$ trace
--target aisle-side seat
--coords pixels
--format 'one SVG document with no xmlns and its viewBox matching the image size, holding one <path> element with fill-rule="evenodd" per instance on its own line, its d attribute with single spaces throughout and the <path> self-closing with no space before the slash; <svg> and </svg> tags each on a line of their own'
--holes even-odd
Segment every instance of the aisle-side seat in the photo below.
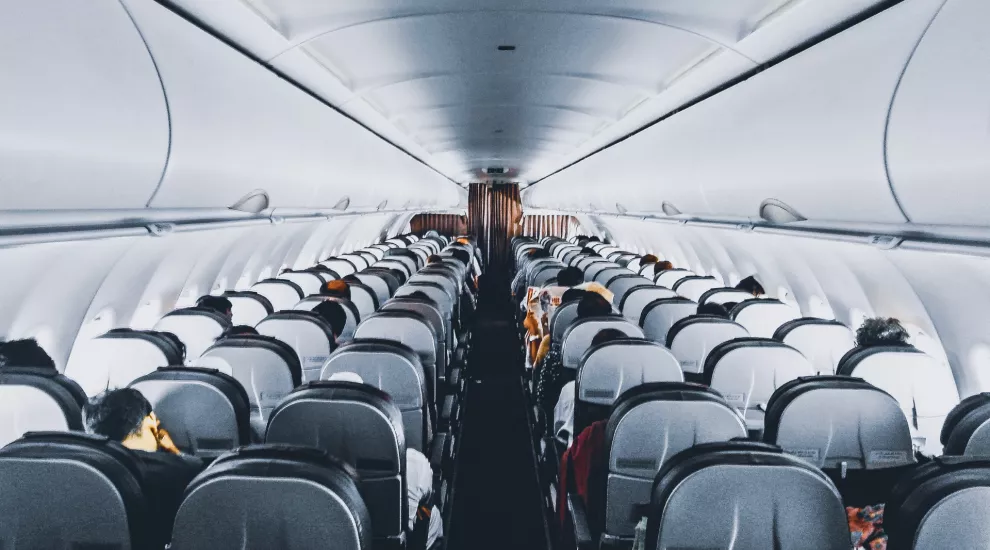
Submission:
<svg viewBox="0 0 990 550">
<path fill-rule="evenodd" d="M 705 362 L 704 373 L 704 382 L 713 389 L 720 392 L 728 402 L 738 409 L 744 417 L 750 430 L 756 432 L 762 431 L 766 405 L 775 391 L 789 381 L 814 374 L 812 366 L 800 352 L 782 343 L 764 338 L 747 337 L 734 339 L 719 345 L 710 352 Z"/>
<path fill-rule="evenodd" d="M 946 418 L 940 433 L 940 441 L 944 447 L 944 454 L 949 455 L 960 455 L 986 457 L 990 457 L 990 393 L 985 392 L 971 396 L 964 399 L 950 411 Z"/>
<path fill-rule="evenodd" d="M 142 393 L 169 432 L 173 442 L 182 452 L 206 458 L 214 458 L 234 448 L 251 443 L 250 415 L 251 411 L 250 400 L 242 384 L 233 377 L 216 369 L 174 366 L 161 368 L 132 382 L 129 386 Z"/>
<path fill-rule="evenodd" d="M 221 457 L 190 483 L 175 520 L 171 550 L 182 550 L 253 548 L 277 548 L 283 550 L 322 550 L 329 544 L 342 550 L 372 550 L 371 518 L 357 487 L 356 473 L 352 467 L 316 449 L 269 445 L 259 445 L 236 450 Z"/>
<path fill-rule="evenodd" d="M 348 282 L 350 292 L 352 301 L 357 309 L 361 318 L 365 318 L 379 309 L 380 305 L 376 291 L 370 287 L 362 283 L 354 282 Z"/>
<path fill-rule="evenodd" d="M 577 318 L 577 309 L 579 302 L 575 300 L 567 303 L 563 303 L 554 310 L 549 319 L 549 331 L 551 335 L 551 342 L 555 345 L 560 346 L 565 332 L 574 322 Z"/>
<path fill-rule="evenodd" d="M 646 540 L 646 548 L 739 548 L 756 549 L 773 548 L 831 550 L 847 550 L 851 547 L 845 509 L 839 494 L 827 476 L 803 460 L 783 453 L 779 448 L 756 442 L 731 441 L 698 445 L 682 452 L 670 459 L 657 475 L 649 507 Z"/>
<path fill-rule="evenodd" d="M 423 315 L 413 311 L 382 310 L 378 312 L 361 323 L 355 333 L 355 339 L 381 339 L 397 342 L 409 347 L 416 352 L 427 375 L 427 387 L 431 402 L 435 404 L 438 394 L 438 370 L 437 345 L 438 336 L 429 322 Z"/>
<path fill-rule="evenodd" d="M 806 460 L 826 472 L 839 489 L 847 506 L 863 507 L 885 502 L 894 484 L 915 462 L 910 428 L 895 399 L 885 392 L 860 379 L 843 376 L 815 376 L 795 379 L 779 387 L 767 405 L 763 441 L 781 447 L 785 452 Z"/>
<path fill-rule="evenodd" d="M 289 345 L 275 338 L 255 335 L 239 335 L 223 339 L 205 352 L 197 362 L 199 366 L 216 369 L 231 376 L 241 384 L 248 396 L 250 407 L 250 423 L 255 440 L 262 440 L 270 413 L 280 401 L 302 382 L 302 368 L 297 354 Z"/>
<path fill-rule="evenodd" d="M 232 317 L 231 321 L 232 325 L 241 325 L 254 326 L 269 314 L 274 313 L 274 309 L 270 301 L 262 295 L 253 291 L 226 291 L 222 296 L 230 301 L 232 306 Z"/>
<path fill-rule="evenodd" d="M 172 311 L 163 316 L 155 325 L 153 330 L 161 332 L 169 332 L 175 335 L 182 341 L 186 348 L 186 362 L 191 361 L 200 356 L 225 331 L 232 326 L 228 318 L 211 309 L 196 307 L 190 307 Z"/>
<path fill-rule="evenodd" d="M 250 290 L 259 294 L 268 299 L 274 311 L 279 311 L 289 309 L 306 295 L 302 288 L 294 282 L 288 280 L 271 278 L 260 281 L 252 286 Z"/>
<path fill-rule="evenodd" d="M 108 389 L 124 387 L 134 380 L 163 366 L 182 364 L 183 358 L 181 353 L 174 343 L 155 331 L 140 331 L 128 329 L 113 329 L 105 334 L 83 343 L 74 350 L 64 374 L 78 383 L 87 396 L 94 396 Z"/>
<path fill-rule="evenodd" d="M 612 278 L 607 282 L 606 287 L 609 291 L 613 293 L 613 303 L 620 312 L 622 312 L 623 302 L 626 296 L 632 289 L 644 286 L 653 286 L 652 281 L 635 274 L 622 274 Z M 633 321 L 638 323 L 638 319 Z"/>
<path fill-rule="evenodd" d="M 800 351 L 812 362 L 817 374 L 834 374 L 842 357 L 850 350 L 855 347 L 855 338 L 853 332 L 845 325 L 838 321 L 809 317 L 805 317 L 784 323 L 775 331 L 773 338 L 791 346 Z"/>
<path fill-rule="evenodd" d="M 854 348 L 841 359 L 836 373 L 861 378 L 892 395 L 901 404 L 901 409 L 913 428 L 917 446 L 930 455 L 941 454 L 940 435 L 942 426 L 948 413 L 960 402 L 959 395 L 950 367 L 911 346 L 878 346 L 865 348 Z"/>
<path fill-rule="evenodd" d="M 619 398 L 609 418 L 605 436 L 607 475 L 605 483 L 605 514 L 601 539 L 603 547 L 627 546 L 631 543 L 638 520 L 637 511 L 648 505 L 655 477 L 665 462 L 679 452 L 694 445 L 716 441 L 727 441 L 735 437 L 743 437 L 746 431 L 741 418 L 715 391 L 689 383 L 666 382 L 641 385 L 628 391 Z"/>
<path fill-rule="evenodd" d="M 662 343 L 666 342 L 668 332 L 676 322 L 697 312 L 698 304 L 686 298 L 679 297 L 663 298 L 652 301 L 643 308 L 639 323 L 648 339 Z"/>
<path fill-rule="evenodd" d="M 0 541 L 10 542 L 12 548 L 62 549 L 105 548 L 147 548 L 149 513 L 142 489 L 142 474 L 136 457 L 120 444 L 102 437 L 73 432 L 32 432 L 0 449 Z"/>
<path fill-rule="evenodd" d="M 601 330 L 614 329 L 621 331 L 628 337 L 635 338 L 644 338 L 643 330 L 619 315 L 611 315 L 582 318 L 575 320 L 564 333 L 561 339 L 561 355 L 563 368 L 576 370 L 585 354 L 591 346 L 592 340 Z"/>
<path fill-rule="evenodd" d="M 368 262 L 362 255 L 355 253 L 351 253 L 349 254 L 343 254 L 338 258 L 348 261 L 354 265 L 358 272 L 369 267 L 370 264 Z"/>
<path fill-rule="evenodd" d="M 280 311 L 269 316 L 256 326 L 258 333 L 278 340 L 287 344 L 295 351 L 302 369 L 303 381 L 317 380 L 321 368 L 336 346 L 333 330 L 329 323 L 313 311 L 300 311 Z"/>
<path fill-rule="evenodd" d="M 86 402 L 86 394 L 76 382 L 48 367 L 4 366 L 0 371 L 0 423 L 0 447 L 32 431 L 51 431 L 82 430 L 82 409 Z"/>
<path fill-rule="evenodd" d="M 438 358 L 442 358 L 441 363 L 449 365 L 453 346 L 453 335 L 446 333 L 442 315 L 436 303 L 431 300 L 418 297 L 405 296 L 391 299 L 382 306 L 381 311 L 411 311 L 419 314 L 428 322 L 437 336 L 438 344 L 436 348 L 436 354 Z M 440 379 L 444 379 L 450 373 L 438 373 Z"/>
<path fill-rule="evenodd" d="M 384 304 L 391 296 L 392 291 L 382 271 L 374 271 L 370 272 L 366 270 L 356 274 L 354 276 L 375 293 L 378 304 Z"/>
<path fill-rule="evenodd" d="M 703 376 L 705 361 L 711 350 L 721 344 L 730 340 L 750 336 L 745 328 L 731 320 L 717 316 L 696 314 L 684 318 L 676 322 L 667 333 L 665 344 L 677 359 L 686 379 L 693 382 L 703 382 Z"/>
<path fill-rule="evenodd" d="M 679 364 L 669 350 L 657 343 L 637 338 L 623 338 L 599 344 L 588 349 L 582 358 L 575 377 L 575 397 L 573 427 L 573 435 L 577 435 L 592 422 L 607 418 L 615 401 L 624 393 L 639 385 L 655 382 L 682 382 L 683 378 Z M 560 429 L 555 425 L 555 433 Z"/>
<path fill-rule="evenodd" d="M 298 445 L 321 449 L 354 466 L 359 475 L 360 490 L 370 514 L 372 531 L 378 549 L 382 545 L 399 548 L 409 519 L 406 496 L 405 441 L 401 413 L 386 393 L 369 385 L 349 382 L 317 381 L 302 385 L 285 398 L 272 413 L 266 432 L 266 443 Z"/>
<path fill-rule="evenodd" d="M 662 287 L 655 286 L 652 282 L 644 282 L 643 284 L 635 286 L 627 291 L 618 302 L 618 310 L 628 319 L 632 322 L 642 326 L 641 322 L 643 310 L 653 301 L 665 298 L 673 298 L 678 297 L 676 293 L 669 289 Z"/>
<path fill-rule="evenodd" d="M 796 308 L 774 299 L 760 298 L 754 298 L 738 303 L 729 314 L 732 319 L 743 326 L 755 337 L 771 338 L 780 326 L 786 323 L 800 318 L 800 311 Z"/>
<path fill-rule="evenodd" d="M 293 311 L 311 311 L 322 302 L 327 301 L 333 301 L 338 303 L 343 307 L 346 318 L 345 325 L 339 339 L 347 341 L 352 338 L 357 326 L 363 318 L 356 305 L 349 299 L 335 296 L 315 295 L 310 295 L 297 303 L 290 309 Z"/>
</svg>

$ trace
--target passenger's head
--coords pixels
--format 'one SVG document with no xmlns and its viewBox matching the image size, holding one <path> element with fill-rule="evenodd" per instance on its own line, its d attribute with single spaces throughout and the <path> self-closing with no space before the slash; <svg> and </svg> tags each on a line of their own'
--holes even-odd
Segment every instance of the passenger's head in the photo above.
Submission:
<svg viewBox="0 0 990 550">
<path fill-rule="evenodd" d="M 706 303 L 698 306 L 697 314 L 702 315 L 711 315 L 725 318 L 729 318 L 729 312 L 724 305 L 716 303 Z"/>
<path fill-rule="evenodd" d="M 347 317 L 342 305 L 332 300 L 327 300 L 320 303 L 311 310 L 316 313 L 331 326 L 335 339 L 340 337 L 346 325 L 346 321 Z"/>
<path fill-rule="evenodd" d="M 749 293 L 757 297 L 763 296 L 765 293 L 763 286 L 757 281 L 755 277 L 751 275 L 743 279 L 737 284 L 735 288 Z"/>
<path fill-rule="evenodd" d="M 557 285 L 565 287 L 574 287 L 583 283 L 583 273 L 575 267 L 567 267 L 559 272 L 557 275 Z"/>
<path fill-rule="evenodd" d="M 620 330 L 612 328 L 608 328 L 599 331 L 593 338 L 591 344 L 592 347 L 597 345 L 627 337 L 625 333 Z"/>
<path fill-rule="evenodd" d="M 342 280 L 335 280 L 325 283 L 321 288 L 320 295 L 331 296 L 349 299 L 351 298 L 350 288 L 347 282 Z"/>
<path fill-rule="evenodd" d="M 428 257 L 427 263 L 430 264 L 438 264 L 443 263 L 443 259 L 440 255 L 433 254 Z"/>
<path fill-rule="evenodd" d="M 571 288 L 564 292 L 561 298 L 561 305 L 569 302 L 581 300 L 586 295 L 591 293 L 584 290 L 579 289 L 575 288 Z"/>
<path fill-rule="evenodd" d="M 856 345 L 862 347 L 887 346 L 908 346 L 909 334 L 896 318 L 867 318 L 856 332 Z"/>
<path fill-rule="evenodd" d="M 170 341 L 177 350 L 179 351 L 180 361 L 184 361 L 186 357 L 186 347 L 183 341 L 175 334 L 171 332 L 163 331 L 158 334 Z"/>
<path fill-rule="evenodd" d="M 253 327 L 248 325 L 235 325 L 225 330 L 216 340 L 217 342 L 230 337 L 241 335 L 259 335 L 258 331 Z"/>
<path fill-rule="evenodd" d="M 228 319 L 232 318 L 232 304 L 229 299 L 221 296 L 206 295 L 199 298 L 196 303 L 197 307 L 208 309 L 216 312 L 228 318 Z"/>
<path fill-rule="evenodd" d="M 465 250 L 458 248 L 451 251 L 451 255 L 455 258 L 461 262 L 466 265 L 471 265 L 471 258 L 470 253 Z M 534 259 L 538 258 L 534 255 Z M 544 257 L 549 257 L 548 255 Z"/>
<path fill-rule="evenodd" d="M 655 264 L 659 261 L 658 257 L 652 254 L 647 254 L 640 259 L 640 265 L 643 266 L 650 264 Z"/>
<path fill-rule="evenodd" d="M 55 370 L 56 366 L 53 360 L 35 339 L 21 339 L 0 343 L 0 367 L 13 366 L 47 367 Z"/>
<path fill-rule="evenodd" d="M 109 390 L 89 399 L 83 410 L 83 422 L 87 433 L 101 435 L 118 442 L 131 449 L 146 451 L 156 451 L 159 447 L 158 422 L 147 399 L 138 391 L 132 388 L 122 388 L 113 390 Z"/>
<path fill-rule="evenodd" d="M 580 253 L 589 256 L 598 256 L 598 254 L 594 249 L 587 247 L 585 247 L 581 249 Z"/>
<path fill-rule="evenodd" d="M 668 270 L 674 269 L 673 264 L 669 261 L 663 260 L 665 261 L 657 261 L 654 265 L 654 273 L 655 275 Z"/>
<path fill-rule="evenodd" d="M 530 261 L 536 261 L 534 260 L 549 258 L 550 256 L 548 251 L 542 248 L 534 248 L 527 252 Z"/>
<path fill-rule="evenodd" d="M 608 315 L 612 313 L 612 308 L 610 303 L 603 297 L 596 293 L 588 293 L 581 300 L 577 308 L 577 312 L 578 318 L 583 318 Z"/>
</svg>

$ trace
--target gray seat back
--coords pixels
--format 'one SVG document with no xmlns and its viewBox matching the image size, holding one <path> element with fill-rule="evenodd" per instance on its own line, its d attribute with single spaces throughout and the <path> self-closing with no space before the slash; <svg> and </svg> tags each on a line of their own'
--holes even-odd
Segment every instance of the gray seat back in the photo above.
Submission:
<svg viewBox="0 0 990 550">
<path fill-rule="evenodd" d="M 334 381 L 317 381 L 307 383 L 293 391 L 272 413 L 266 433 L 266 443 L 298 445 L 321 449 L 353 466 L 359 474 L 361 493 L 369 510 L 374 539 L 400 540 L 408 523 L 408 510 L 406 498 L 406 449 L 401 413 L 386 393 L 369 385 Z"/>
<path fill-rule="evenodd" d="M 94 396 L 108 389 L 125 387 L 132 381 L 161 367 L 181 362 L 181 358 L 173 348 L 166 347 L 159 336 L 149 331 L 111 331 L 105 334 L 76 346 L 65 370 L 65 375 L 78 383 L 87 396 Z"/>
<path fill-rule="evenodd" d="M 283 279 L 267 279 L 254 284 L 250 289 L 268 299 L 274 311 L 278 311 L 290 309 L 295 304 L 306 295 L 302 288 L 298 285 L 291 281 Z"/>
<path fill-rule="evenodd" d="M 800 318 L 800 311 L 796 308 L 774 299 L 752 299 L 737 304 L 730 313 L 731 318 L 746 328 L 750 334 L 756 337 L 771 338 L 780 326 L 786 323 Z"/>
<path fill-rule="evenodd" d="M 249 291 L 228 291 L 222 295 L 232 303 L 232 325 L 243 325 L 254 326 L 269 314 L 274 313 L 274 309 L 269 300 L 257 292 Z"/>
<path fill-rule="evenodd" d="M 323 301 L 333 301 L 339 303 L 343 307 L 346 318 L 345 325 L 340 337 L 343 342 L 352 339 L 357 326 L 363 317 L 355 304 L 349 299 L 332 296 L 314 295 L 305 298 L 294 305 L 291 309 L 295 311 L 303 311 L 310 312 Z"/>
<path fill-rule="evenodd" d="M 675 269 L 665 270 L 661 272 L 654 277 L 654 282 L 659 286 L 673 289 L 674 285 L 683 278 L 697 275 L 688 269 L 676 268 Z"/>
<path fill-rule="evenodd" d="M 849 351 L 855 347 L 855 338 L 853 332 L 845 325 L 838 321 L 813 318 L 803 318 L 784 323 L 775 332 L 773 338 L 797 349 L 810 360 L 817 374 L 834 374 L 842 357 Z"/>
<path fill-rule="evenodd" d="M 348 261 L 353 264 L 358 272 L 369 267 L 370 264 L 368 262 L 364 257 L 359 254 L 352 253 L 350 254 L 346 254 L 339 256 L 339 258 Z"/>
<path fill-rule="evenodd" d="M 611 278 L 608 282 L 607 289 L 614 294 L 613 302 L 622 311 L 621 305 L 626 295 L 631 289 L 646 285 L 653 285 L 652 281 L 633 274 L 625 274 Z M 638 319 L 634 321 L 638 323 Z"/>
<path fill-rule="evenodd" d="M 372 272 L 362 272 L 355 275 L 362 283 L 370 288 L 375 294 L 379 304 L 383 304 L 391 297 L 391 291 L 387 281 L 382 276 L 380 273 Z"/>
<path fill-rule="evenodd" d="M 666 345 L 678 360 L 685 375 L 689 377 L 698 377 L 693 380 L 699 382 L 704 370 L 705 360 L 712 349 L 725 342 L 733 339 L 746 337 L 750 334 L 740 325 L 728 319 L 713 316 L 701 315 L 691 315 L 675 323 L 667 333 Z"/>
<path fill-rule="evenodd" d="M 421 363 L 427 375 L 428 393 L 431 399 L 435 396 L 438 378 L 438 337 L 430 323 L 423 315 L 413 311 L 384 310 L 379 312 L 362 322 L 355 333 L 355 338 L 366 339 L 378 339 L 394 341 L 409 347 L 418 355 Z"/>
<path fill-rule="evenodd" d="M 330 269 L 342 277 L 356 273 L 358 270 L 356 266 L 350 261 L 342 258 L 331 258 L 319 263 L 322 265 Z"/>
<path fill-rule="evenodd" d="M 598 277 L 604 272 L 609 271 L 616 273 L 625 272 L 625 269 L 612 262 L 604 261 L 599 262 L 592 262 L 584 268 L 585 281 L 592 282 L 599 282 Z"/>
<path fill-rule="evenodd" d="M 259 334 L 277 339 L 289 345 L 296 353 L 302 367 L 303 381 L 317 380 L 321 368 L 336 346 L 332 327 L 321 317 L 311 311 L 282 311 L 269 316 L 255 327 Z"/>
<path fill-rule="evenodd" d="M 640 323 L 647 338 L 659 342 L 666 342 L 669 330 L 679 321 L 697 312 L 697 304 L 689 299 L 680 297 L 663 298 L 652 301 L 644 307 L 640 319 Z"/>
<path fill-rule="evenodd" d="M 580 301 L 573 301 L 561 305 L 555 309 L 549 321 L 549 327 L 551 335 L 551 340 L 555 345 L 560 345 L 564 333 L 577 318 L 577 308 Z"/>
<path fill-rule="evenodd" d="M 81 411 L 86 399 L 85 393 L 76 383 L 52 369 L 45 367 L 27 367 L 5 366 L 0 369 L 0 423 L 0 447 L 19 438 L 27 432 L 36 431 L 62 431 L 83 429 Z"/>
<path fill-rule="evenodd" d="M 299 286 L 305 295 L 318 294 L 326 281 L 322 276 L 314 272 L 301 271 L 283 272 L 277 279 L 287 280 L 292 282 Z"/>
<path fill-rule="evenodd" d="M 339 347 L 325 363 L 320 375 L 320 380 L 329 380 L 333 375 L 341 373 L 354 373 L 361 377 L 364 383 L 375 387 L 388 394 L 401 413 L 407 446 L 428 455 L 428 395 L 426 375 L 417 354 L 409 347 L 393 341 L 374 339 L 369 340 L 359 339 Z"/>
<path fill-rule="evenodd" d="M 943 425 L 939 439 L 944 446 L 944 453 L 948 455 L 982 457 L 990 457 L 990 393 L 986 392 L 970 396 L 964 399 L 950 411 Z"/>
<path fill-rule="evenodd" d="M 429 323 L 438 337 L 438 344 L 436 352 L 438 358 L 443 358 L 443 362 L 447 361 L 453 346 L 453 334 L 446 332 L 443 316 L 435 303 L 411 297 L 397 297 L 390 300 L 382 307 L 382 311 L 411 311 L 422 315 Z"/>
<path fill-rule="evenodd" d="M 209 309 L 194 307 L 176 310 L 168 313 L 157 322 L 154 327 L 155 331 L 174 333 L 185 345 L 186 349 L 186 362 L 190 363 L 200 356 L 225 330 L 231 326 L 229 319 Z"/>
<path fill-rule="evenodd" d="M 730 302 L 735 303 L 739 303 L 754 298 L 752 294 L 748 292 L 729 287 L 720 287 L 711 289 L 702 294 L 698 301 L 699 305 L 707 303 L 725 304 Z"/>
<path fill-rule="evenodd" d="M 170 549 L 177 550 L 268 548 L 286 550 L 320 550 L 329 547 L 351 550 L 372 550 L 371 518 L 358 490 L 355 471 L 348 465 L 315 449 L 260 445 L 239 449 L 220 458 L 190 484 L 177 514 Z"/>
<path fill-rule="evenodd" d="M 605 511 L 603 542 L 629 541 L 633 537 L 637 519 L 635 510 L 650 502 L 651 490 L 656 474 L 670 457 L 696 444 L 717 441 L 727 441 L 733 438 L 745 436 L 746 430 L 740 417 L 717 393 L 701 386 L 677 382 L 645 384 L 629 390 L 618 399 L 608 420 L 605 435 L 605 446 L 607 469 L 605 484 Z"/>
<path fill-rule="evenodd" d="M 620 316 L 613 316 L 593 317 L 578 319 L 565 331 L 561 340 L 561 354 L 563 366 L 570 369 L 577 369 L 584 355 L 591 346 L 592 339 L 603 329 L 616 329 L 621 331 L 627 336 L 633 338 L 644 338 L 643 331 L 637 326 L 629 322 Z"/>
<path fill-rule="evenodd" d="M 615 263 L 615 267 L 604 269 L 597 272 L 594 279 L 597 282 L 603 285 L 607 285 L 614 278 L 621 275 L 635 275 L 635 273 Z"/>
<path fill-rule="evenodd" d="M 721 287 L 721 284 L 714 277 L 708 276 L 689 276 L 678 280 L 671 288 L 680 295 L 697 302 L 704 293 L 712 289 Z"/>
<path fill-rule="evenodd" d="M 651 281 L 634 287 L 628 290 L 621 299 L 617 301 L 619 309 L 623 316 L 633 322 L 642 326 L 641 322 L 643 311 L 649 304 L 658 299 L 671 298 L 678 297 L 675 292 L 666 288 L 655 286 Z"/>
</svg>

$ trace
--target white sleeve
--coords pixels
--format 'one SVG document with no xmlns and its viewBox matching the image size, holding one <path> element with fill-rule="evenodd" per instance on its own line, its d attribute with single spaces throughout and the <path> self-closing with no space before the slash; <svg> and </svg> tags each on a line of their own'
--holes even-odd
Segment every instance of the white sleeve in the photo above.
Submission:
<svg viewBox="0 0 990 550">
<path fill-rule="evenodd" d="M 422 453 L 414 449 L 406 449 L 406 463 L 407 491 L 409 514 L 409 531 L 414 528 L 418 508 L 421 500 L 432 492 L 433 474 L 429 461 Z"/>
</svg>

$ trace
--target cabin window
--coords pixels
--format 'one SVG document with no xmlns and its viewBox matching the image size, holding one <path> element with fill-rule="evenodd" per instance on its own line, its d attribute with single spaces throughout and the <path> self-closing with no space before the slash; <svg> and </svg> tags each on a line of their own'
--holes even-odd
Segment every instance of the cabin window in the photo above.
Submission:
<svg viewBox="0 0 990 550">
<path fill-rule="evenodd" d="M 194 306 L 200 296 L 198 287 L 194 285 L 185 289 L 180 295 L 175 304 L 175 309 L 180 309 Z"/>
<path fill-rule="evenodd" d="M 242 291 L 248 290 L 252 286 L 253 282 L 248 274 L 243 274 L 238 280 L 235 286 L 235 290 Z"/>
<path fill-rule="evenodd" d="M 268 267 L 263 268 L 259 275 L 258 280 L 264 280 L 272 277 L 272 269 L 269 265 Z"/>
<path fill-rule="evenodd" d="M 777 299 L 782 302 L 800 311 L 800 307 L 797 301 L 786 287 L 780 286 L 777 291 Z"/>
<path fill-rule="evenodd" d="M 76 339 L 77 342 L 84 342 L 102 335 L 114 328 L 115 314 L 113 310 L 108 308 L 101 311 L 95 316 L 81 326 Z"/>
<path fill-rule="evenodd" d="M 161 316 L 162 312 L 162 305 L 160 300 L 156 299 L 152 299 L 144 302 L 137 308 L 131 322 L 131 328 L 138 330 L 148 330 L 152 329 Z"/>
</svg>

